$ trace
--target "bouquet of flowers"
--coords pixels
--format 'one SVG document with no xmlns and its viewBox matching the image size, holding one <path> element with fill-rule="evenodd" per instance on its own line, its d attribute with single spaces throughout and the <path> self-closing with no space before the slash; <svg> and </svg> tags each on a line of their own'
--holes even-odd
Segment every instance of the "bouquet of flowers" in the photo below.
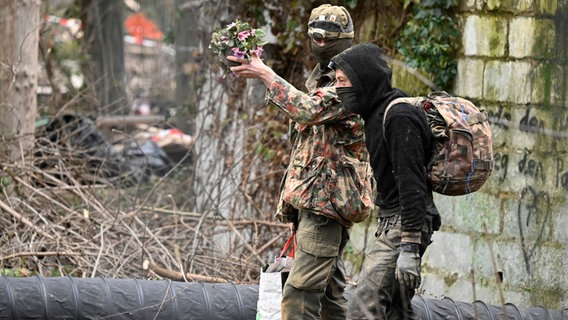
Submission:
<svg viewBox="0 0 568 320">
<path fill-rule="evenodd" d="M 230 74 L 229 67 L 239 64 L 226 59 L 227 56 L 234 56 L 251 60 L 251 55 L 254 51 L 260 56 L 263 50 L 261 47 L 267 43 L 263 39 L 265 35 L 263 30 L 251 28 L 249 23 L 236 20 L 224 28 L 219 29 L 212 34 L 212 38 L 209 47 L 218 58 L 217 63 L 223 70 L 226 74 Z"/>
</svg>

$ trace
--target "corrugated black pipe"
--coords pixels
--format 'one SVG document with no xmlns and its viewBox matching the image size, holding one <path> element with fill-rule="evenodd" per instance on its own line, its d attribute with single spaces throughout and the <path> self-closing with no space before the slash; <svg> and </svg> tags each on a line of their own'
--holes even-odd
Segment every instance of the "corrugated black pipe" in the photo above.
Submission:
<svg viewBox="0 0 568 320">
<path fill-rule="evenodd" d="M 3 276 L 0 280 L 0 320 L 11 319 L 17 320 L 30 319 L 171 319 L 255 319 L 258 288 L 254 286 L 236 285 L 231 283 L 221 284 L 194 282 L 155 281 L 131 279 L 83 278 L 61 277 L 55 278 L 43 277 L 16 278 Z"/>
<path fill-rule="evenodd" d="M 40 277 L 18 278 L 2 276 L 0 280 L 0 320 L 49 319 L 186 319 L 205 320 L 209 319 L 252 320 L 256 319 L 256 307 L 258 296 L 258 285 L 236 285 L 232 283 L 221 284 L 197 282 L 188 283 L 165 280 L 160 281 L 131 279 L 83 278 L 62 277 L 56 278 Z M 472 303 L 455 302 L 450 299 L 428 299 L 417 295 L 412 302 L 418 315 L 424 320 L 449 319 L 477 319 L 481 320 L 504 319 L 505 312 L 509 319 L 568 320 L 568 307 L 561 311 L 545 309 L 541 307 L 519 308 L 511 304 L 505 305 L 505 311 L 500 307 L 488 305 L 480 301 Z"/>
<path fill-rule="evenodd" d="M 412 304 L 416 312 L 424 320 L 450 319 L 455 320 L 467 319 L 478 320 L 500 320 L 504 319 L 527 320 L 568 320 L 568 306 L 561 311 L 547 309 L 541 306 L 537 307 L 521 308 L 514 305 L 515 304 L 508 303 L 503 306 L 497 306 L 489 305 L 482 301 L 475 301 L 474 303 L 456 302 L 449 298 L 439 299 L 427 299 L 418 295 L 413 298 Z"/>
</svg>

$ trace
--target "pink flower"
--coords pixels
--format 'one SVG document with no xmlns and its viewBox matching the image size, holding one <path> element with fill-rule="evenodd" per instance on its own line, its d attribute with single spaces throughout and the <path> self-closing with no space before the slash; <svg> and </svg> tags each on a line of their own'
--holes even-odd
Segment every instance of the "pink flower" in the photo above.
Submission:
<svg viewBox="0 0 568 320">
<path fill-rule="evenodd" d="M 231 28 L 236 26 L 236 22 L 232 22 L 231 24 L 227 25 L 227 29 L 231 29 Z"/>
<path fill-rule="evenodd" d="M 239 48 L 235 47 L 236 48 L 232 48 L 233 54 L 233 56 L 240 58 L 244 58 L 246 54 L 246 51 L 242 50 L 242 52 Z"/>
<path fill-rule="evenodd" d="M 252 30 L 251 28 L 251 36 L 255 36 L 255 31 L 257 30 L 253 28 Z"/>
<path fill-rule="evenodd" d="M 228 45 L 229 41 L 229 38 L 225 36 L 221 36 L 223 37 L 220 37 L 221 42 L 227 45 Z"/>
<path fill-rule="evenodd" d="M 252 52 L 250 53 L 255 54 L 260 57 L 263 51 L 263 48 L 261 47 L 257 47 L 257 48 L 250 51 Z"/>
<path fill-rule="evenodd" d="M 250 36 L 250 31 L 248 30 L 243 31 L 238 33 L 238 38 L 240 41 L 244 41 L 245 40 Z"/>
</svg>

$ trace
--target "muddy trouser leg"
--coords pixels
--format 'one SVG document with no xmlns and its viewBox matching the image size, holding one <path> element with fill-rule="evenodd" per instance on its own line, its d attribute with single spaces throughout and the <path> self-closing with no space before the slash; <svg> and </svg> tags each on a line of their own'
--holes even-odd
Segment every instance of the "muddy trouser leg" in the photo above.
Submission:
<svg viewBox="0 0 568 320">
<path fill-rule="evenodd" d="M 348 319 L 377 319 L 381 320 L 412 319 L 416 318 L 411 306 L 411 302 L 415 290 L 406 290 L 401 288 L 398 281 L 395 277 L 395 270 L 398 257 L 401 238 L 401 228 L 399 215 L 380 219 L 376 238 L 367 252 L 357 285 L 349 302 Z"/>
<path fill-rule="evenodd" d="M 345 319 L 347 302 L 344 295 L 345 285 L 345 273 L 341 259 L 341 253 L 349 237 L 347 229 L 336 221 L 307 211 L 299 211 L 299 224 L 297 232 L 297 241 L 298 245 L 291 270 L 284 288 L 282 304 L 282 319 Z"/>
<path fill-rule="evenodd" d="M 332 274 L 325 292 L 322 302 L 321 319 L 324 320 L 339 319 L 343 320 L 346 318 L 347 306 L 347 300 L 345 296 L 346 281 L 345 274 L 345 268 L 341 255 L 349 238 L 348 228 L 342 227 L 342 234 L 341 236 L 342 242 L 340 246 L 339 254 L 336 260 L 336 266 L 335 270 Z"/>
</svg>

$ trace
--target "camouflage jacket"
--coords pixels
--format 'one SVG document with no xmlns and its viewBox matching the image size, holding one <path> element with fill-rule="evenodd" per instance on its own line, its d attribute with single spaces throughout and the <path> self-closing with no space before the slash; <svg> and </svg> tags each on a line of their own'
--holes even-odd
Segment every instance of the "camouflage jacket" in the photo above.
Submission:
<svg viewBox="0 0 568 320">
<path fill-rule="evenodd" d="M 268 88 L 266 98 L 288 115 L 295 124 L 296 135 L 293 140 L 292 152 L 289 165 L 282 183 L 278 208 L 276 215 L 282 222 L 292 222 L 298 209 L 307 209 L 336 220 L 348 227 L 367 218 L 373 207 L 373 191 L 374 183 L 367 150 L 365 144 L 364 123 L 362 119 L 344 108 L 338 100 L 335 87 L 318 88 L 307 94 L 300 91 L 278 76 Z"/>
</svg>

